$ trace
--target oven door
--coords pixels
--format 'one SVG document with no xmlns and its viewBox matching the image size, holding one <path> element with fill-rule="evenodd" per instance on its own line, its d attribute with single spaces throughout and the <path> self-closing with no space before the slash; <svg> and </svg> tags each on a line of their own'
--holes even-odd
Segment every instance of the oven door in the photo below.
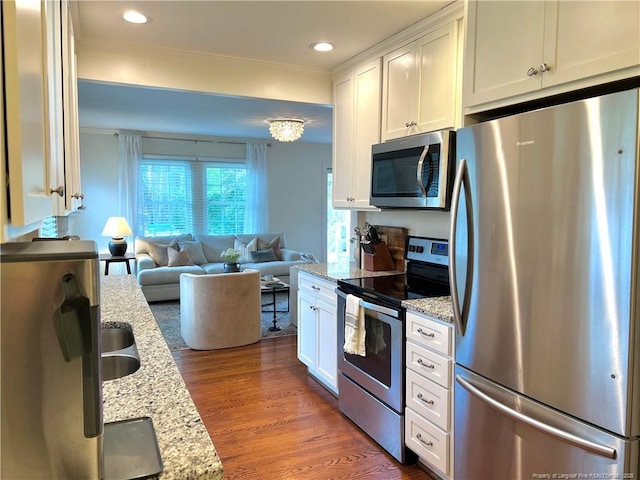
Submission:
<svg viewBox="0 0 640 480">
<path fill-rule="evenodd" d="M 366 341 L 366 355 L 362 356 L 344 353 L 344 326 L 346 299 L 346 294 L 338 288 L 337 292 L 338 298 L 338 370 L 362 388 L 397 412 L 402 413 L 404 409 L 404 336 L 403 325 L 404 309 L 397 310 L 361 300 L 361 306 L 364 310 L 365 315 Z"/>
</svg>

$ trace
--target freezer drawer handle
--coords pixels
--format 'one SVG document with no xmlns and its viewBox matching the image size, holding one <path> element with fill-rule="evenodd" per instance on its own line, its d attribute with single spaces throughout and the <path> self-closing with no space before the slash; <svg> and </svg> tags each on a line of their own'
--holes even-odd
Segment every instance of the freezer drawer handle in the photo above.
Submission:
<svg viewBox="0 0 640 480">
<path fill-rule="evenodd" d="M 435 403 L 433 399 L 428 399 L 430 400 L 425 399 L 422 393 L 418 393 L 417 396 L 417 398 L 421 400 L 423 402 L 429 405 L 434 405 L 434 403 Z"/>
<path fill-rule="evenodd" d="M 425 441 L 422 437 L 421 433 L 417 433 L 416 438 L 421 442 L 428 447 L 432 447 L 433 446 L 433 442 L 431 441 Z"/>
<path fill-rule="evenodd" d="M 417 361 L 418 364 L 426 368 L 432 369 L 436 368 L 434 364 L 425 364 L 422 358 L 418 358 Z"/>
<path fill-rule="evenodd" d="M 422 328 L 418 328 L 417 331 L 420 334 L 427 337 L 433 338 L 435 337 L 435 333 L 432 332 L 428 333 L 427 333 L 422 330 Z"/>
<path fill-rule="evenodd" d="M 557 438 L 567 443 L 604 457 L 612 459 L 616 459 L 617 453 L 615 449 L 610 447 L 598 444 L 564 431 L 539 421 L 510 408 L 489 396 L 474 386 L 471 381 L 463 378 L 459 375 L 456 375 L 456 381 L 469 392 L 488 404 L 493 408 L 505 415 L 515 420 L 525 424 L 544 433 Z"/>
</svg>

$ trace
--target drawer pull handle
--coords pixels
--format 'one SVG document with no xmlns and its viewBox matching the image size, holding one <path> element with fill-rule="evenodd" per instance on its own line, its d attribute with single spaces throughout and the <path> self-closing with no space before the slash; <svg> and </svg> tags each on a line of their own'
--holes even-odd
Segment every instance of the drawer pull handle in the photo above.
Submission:
<svg viewBox="0 0 640 480">
<path fill-rule="evenodd" d="M 435 365 L 433 364 L 427 364 L 421 359 L 423 358 L 418 358 L 417 363 L 422 366 L 430 369 L 434 369 L 435 367 Z"/>
<path fill-rule="evenodd" d="M 422 393 L 418 393 L 417 396 L 417 398 L 421 400 L 423 402 L 429 405 L 434 405 L 434 400 L 430 399 L 425 399 Z"/>
<path fill-rule="evenodd" d="M 421 433 L 416 434 L 416 438 L 426 446 L 429 447 L 433 447 L 433 442 L 431 441 L 425 441 L 422 437 Z"/>
<path fill-rule="evenodd" d="M 433 338 L 435 337 L 435 333 L 432 332 L 428 333 L 422 330 L 422 328 L 418 328 L 417 331 L 420 334 L 427 337 Z"/>
<path fill-rule="evenodd" d="M 316 285 L 312 285 L 311 287 L 313 290 L 320 291 L 320 288 L 315 286 Z"/>
</svg>

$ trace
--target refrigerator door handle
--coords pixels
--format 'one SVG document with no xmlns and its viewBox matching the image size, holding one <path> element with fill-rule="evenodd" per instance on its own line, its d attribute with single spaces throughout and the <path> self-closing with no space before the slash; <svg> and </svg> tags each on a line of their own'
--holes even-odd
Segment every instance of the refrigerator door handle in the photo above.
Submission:
<svg viewBox="0 0 640 480">
<path fill-rule="evenodd" d="M 486 394 L 472 384 L 472 381 L 456 374 L 456 381 L 471 394 L 483 401 L 506 416 L 511 418 L 516 421 L 523 423 L 546 434 L 554 437 L 560 440 L 598 455 L 611 459 L 616 459 L 617 453 L 615 449 L 608 446 L 595 443 L 552 426 L 530 417 L 510 408 Z"/>
<path fill-rule="evenodd" d="M 474 238 L 475 234 L 474 229 L 472 204 L 470 194 L 470 182 L 468 168 L 466 159 L 461 159 L 455 178 L 452 195 L 451 206 L 451 223 L 449 240 L 450 246 L 449 267 L 449 271 L 454 321 L 458 334 L 463 336 L 465 332 L 466 320 L 468 313 L 473 275 L 468 271 L 469 266 L 474 264 Z M 458 293 L 458 286 L 456 250 L 457 221 L 460 197 L 464 185 L 465 203 L 467 214 L 467 273 L 465 281 L 465 287 L 462 307 Z"/>
</svg>

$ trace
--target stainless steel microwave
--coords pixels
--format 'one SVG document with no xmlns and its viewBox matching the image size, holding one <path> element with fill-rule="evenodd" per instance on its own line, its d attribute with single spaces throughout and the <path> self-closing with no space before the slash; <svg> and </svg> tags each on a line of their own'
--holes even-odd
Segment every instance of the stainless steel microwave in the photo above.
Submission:
<svg viewBox="0 0 640 480">
<path fill-rule="evenodd" d="M 455 132 L 451 130 L 443 130 L 392 140 L 372 146 L 372 159 L 370 205 L 382 208 L 415 208 L 448 210 L 450 205 L 450 195 L 453 170 L 455 163 Z"/>
</svg>

